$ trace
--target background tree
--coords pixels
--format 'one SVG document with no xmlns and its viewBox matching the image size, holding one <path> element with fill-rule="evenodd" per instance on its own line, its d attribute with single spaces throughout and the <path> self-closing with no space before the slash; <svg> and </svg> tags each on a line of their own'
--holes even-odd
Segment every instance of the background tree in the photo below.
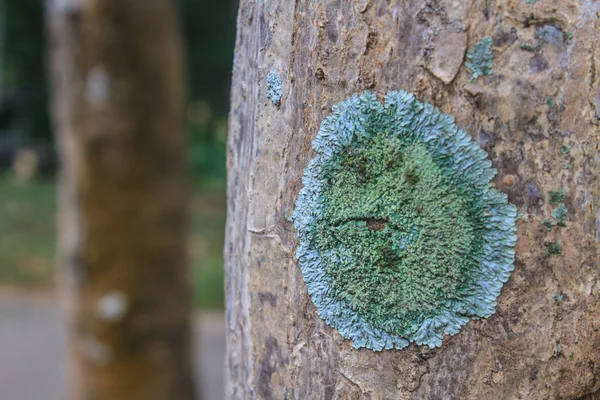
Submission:
<svg viewBox="0 0 600 400">
<path fill-rule="evenodd" d="M 228 155 L 228 213 L 226 251 L 226 303 L 228 320 L 227 391 L 228 398 L 299 399 L 593 399 L 600 387 L 600 336 L 598 272 L 600 231 L 598 200 L 600 194 L 598 154 L 599 87 L 598 6 L 593 0 L 560 2 L 509 0 L 462 2 L 440 1 L 313 1 L 243 0 L 240 6 L 232 91 Z M 366 88 L 380 95 L 392 89 L 405 89 L 449 114 L 485 149 L 498 173 L 493 182 L 520 211 L 515 269 L 498 299 L 497 311 L 491 318 L 470 322 L 455 336 L 445 339 L 441 348 L 433 349 L 413 345 L 403 350 L 376 352 L 365 349 L 356 350 L 317 316 L 295 258 L 296 236 L 290 219 L 301 184 L 302 173 L 312 156 L 311 143 L 331 106 Z M 271 70 L 281 78 L 281 99 L 273 100 L 274 81 L 267 79 Z"/>
<path fill-rule="evenodd" d="M 236 1 L 212 2 L 205 0 L 174 0 L 179 12 L 184 40 L 186 69 L 187 73 L 186 91 L 191 104 L 201 102 L 209 106 L 208 120 L 201 123 L 191 117 L 187 126 L 190 131 L 188 150 L 194 170 L 199 176 L 224 180 L 224 167 L 225 151 L 218 133 L 220 120 L 227 118 L 231 68 L 235 30 Z M 0 98 L 0 151 L 34 143 L 51 146 L 52 134 L 48 121 L 47 87 L 48 83 L 44 60 L 44 0 L 9 1 L 1 0 L 0 5 L 0 50 L 2 54 L 0 65 L 0 80 L 3 94 Z M 17 112 L 18 126 L 23 137 L 13 138 L 7 130 L 15 129 L 13 112 Z M 0 153 L 0 171 L 4 169 L 10 160 L 4 161 Z M 53 167 L 53 163 L 42 167 L 46 169 Z"/>
<path fill-rule="evenodd" d="M 178 28 L 171 0 L 114 1 L 79 1 L 53 1 L 49 9 L 53 65 L 54 113 L 62 162 L 60 226 L 61 262 L 67 270 L 64 287 L 70 310 L 71 344 L 75 382 L 73 396 L 79 399 L 192 399 L 193 395 L 190 338 L 190 301 L 186 252 L 186 201 L 183 122 L 184 93 Z"/>
</svg>

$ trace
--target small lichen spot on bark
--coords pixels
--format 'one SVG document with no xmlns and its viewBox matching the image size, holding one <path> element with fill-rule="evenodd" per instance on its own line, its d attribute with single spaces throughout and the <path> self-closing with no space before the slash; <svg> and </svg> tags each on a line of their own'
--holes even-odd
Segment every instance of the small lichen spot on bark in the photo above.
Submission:
<svg viewBox="0 0 600 400">
<path fill-rule="evenodd" d="M 545 227 L 546 231 L 550 231 L 556 224 L 553 220 L 545 219 L 544 218 L 541 222 L 544 227 Z"/>
<path fill-rule="evenodd" d="M 562 188 L 558 190 L 552 191 L 549 192 L 549 198 L 550 204 L 554 205 L 562 202 L 565 198 L 565 192 Z"/>
<path fill-rule="evenodd" d="M 566 214 L 568 213 L 568 209 L 563 202 L 558 207 L 554 209 L 552 213 L 552 217 L 556 220 L 558 225 L 564 225 Z"/>
<path fill-rule="evenodd" d="M 267 97 L 271 100 L 274 105 L 279 105 L 281 100 L 282 94 L 282 83 L 280 75 L 276 72 L 272 70 L 269 73 L 266 80 L 266 89 Z"/>
<path fill-rule="evenodd" d="M 547 256 L 561 255 L 562 251 L 562 246 L 561 244 L 556 242 L 557 243 L 552 243 L 547 246 L 546 248 L 546 252 Z"/>
<path fill-rule="evenodd" d="M 473 74 L 469 81 L 470 82 L 481 76 L 492 74 L 493 59 L 493 55 L 491 50 L 491 46 L 493 42 L 490 37 L 485 37 L 479 42 L 472 49 L 467 52 L 467 58 L 470 60 L 464 64 L 473 72 Z"/>
</svg>

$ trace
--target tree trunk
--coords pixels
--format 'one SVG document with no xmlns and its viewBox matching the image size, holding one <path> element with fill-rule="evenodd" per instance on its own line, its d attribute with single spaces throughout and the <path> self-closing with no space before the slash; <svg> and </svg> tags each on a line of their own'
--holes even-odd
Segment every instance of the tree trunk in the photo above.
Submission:
<svg viewBox="0 0 600 400">
<path fill-rule="evenodd" d="M 184 97 L 181 68 L 181 53 L 176 20 L 170 0 L 111 1 L 56 1 L 49 8 L 54 91 L 54 113 L 62 162 L 60 193 L 60 261 L 66 272 L 64 288 L 70 313 L 70 341 L 74 374 L 73 399 L 193 399 L 190 307 L 186 252 L 186 198 L 183 113 Z"/>
<path fill-rule="evenodd" d="M 241 0 L 232 90 L 228 162 L 228 212 L 226 253 L 228 346 L 226 379 L 228 399 L 589 399 L 600 389 L 600 287 L 598 277 L 600 229 L 598 145 L 600 50 L 598 42 L 600 6 L 593 0 L 556 2 L 515 0 L 433 1 Z M 297 235 L 290 219 L 302 182 L 302 174 L 314 154 L 310 145 L 331 106 L 366 88 L 381 96 L 388 91 L 402 89 L 456 117 L 456 123 L 480 144 L 499 173 L 491 182 L 519 208 L 515 269 L 497 300 L 496 312 L 490 318 L 470 321 L 457 335 L 445 338 L 441 348 L 413 345 L 401 350 L 357 350 L 317 315 L 296 260 Z M 465 65 L 467 53 L 485 37 L 492 37 L 493 73 L 471 80 L 473 74 Z M 567 213 L 564 226 L 544 227 L 557 205 L 550 202 L 549 191 L 565 190 Z M 267 78 L 272 70 L 281 77 L 282 99 L 276 99 L 277 89 Z"/>
</svg>

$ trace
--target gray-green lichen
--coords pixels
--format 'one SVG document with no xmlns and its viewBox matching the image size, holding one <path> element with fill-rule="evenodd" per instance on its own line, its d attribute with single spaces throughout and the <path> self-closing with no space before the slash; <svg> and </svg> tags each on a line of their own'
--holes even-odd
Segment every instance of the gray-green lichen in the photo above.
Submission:
<svg viewBox="0 0 600 400">
<path fill-rule="evenodd" d="M 468 82 L 471 82 L 480 76 L 488 75 L 492 75 L 492 68 L 493 56 L 491 50 L 491 46 L 493 42 L 490 37 L 485 37 L 479 42 L 473 48 L 467 52 L 467 58 L 470 60 L 464 64 L 474 73 Z"/>
<path fill-rule="evenodd" d="M 353 340 L 353 346 L 378 350 L 405 347 L 411 342 L 432 347 L 440 346 L 444 335 L 455 335 L 469 320 L 492 316 L 495 310 L 496 299 L 513 269 L 517 211 L 504 194 L 490 187 L 490 181 L 496 173 L 483 150 L 463 131 L 457 128 L 452 116 L 443 114 L 431 104 L 418 102 L 412 94 L 402 91 L 388 92 L 383 105 L 368 91 L 334 105 L 332 113 L 323 122 L 312 146 L 316 154 L 307 167 L 292 219 L 300 241 L 296 254 L 311 298 L 322 318 L 345 338 Z"/>
<path fill-rule="evenodd" d="M 271 100 L 274 105 L 279 105 L 282 95 L 282 82 L 279 74 L 273 70 L 267 75 L 266 84 L 266 89 L 267 97 Z"/>
<path fill-rule="evenodd" d="M 554 209 L 552 213 L 552 217 L 556 220 L 558 225 L 564 225 L 565 218 L 567 213 L 568 213 L 568 209 L 563 202 L 558 207 Z"/>
<path fill-rule="evenodd" d="M 545 219 L 544 218 L 541 222 L 543 226 L 544 226 L 547 231 L 550 231 L 556 224 L 553 220 Z"/>
<path fill-rule="evenodd" d="M 558 293 L 556 294 L 554 294 L 553 297 L 554 302 L 558 304 L 562 303 L 564 300 L 564 296 L 562 294 Z"/>
<path fill-rule="evenodd" d="M 530 44 L 525 42 L 521 42 L 519 45 L 521 49 L 523 49 L 527 51 L 534 52 L 535 50 L 534 46 L 533 46 Z"/>
<path fill-rule="evenodd" d="M 562 202 L 565 198 L 565 192 L 562 188 L 558 190 L 549 192 L 549 198 L 550 204 L 557 204 Z"/>
<path fill-rule="evenodd" d="M 562 247 L 561 244 L 556 242 L 557 243 L 552 243 L 547 246 L 546 248 L 546 252 L 547 256 L 561 255 L 562 251 Z"/>
</svg>

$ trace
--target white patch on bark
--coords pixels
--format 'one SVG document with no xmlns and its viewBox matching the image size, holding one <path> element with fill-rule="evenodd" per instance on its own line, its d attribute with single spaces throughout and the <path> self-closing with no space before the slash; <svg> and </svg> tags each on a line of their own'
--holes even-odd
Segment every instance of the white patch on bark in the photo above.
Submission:
<svg viewBox="0 0 600 400">
<path fill-rule="evenodd" d="M 85 100 L 93 106 L 99 107 L 103 106 L 107 103 L 109 91 L 110 79 L 108 73 L 101 67 L 97 66 L 90 70 L 87 77 L 85 91 Z"/>
<path fill-rule="evenodd" d="M 114 322 L 121 320 L 126 315 L 128 307 L 127 299 L 123 293 L 114 291 L 106 294 L 99 299 L 96 306 L 97 314 L 103 319 L 107 321 Z"/>
<path fill-rule="evenodd" d="M 110 349 L 106 345 L 102 343 L 97 339 L 92 337 L 88 337 L 81 340 L 81 354 L 89 361 L 94 364 L 102 366 L 106 366 L 110 363 L 112 356 Z"/>
<path fill-rule="evenodd" d="M 53 5 L 52 9 L 59 12 L 70 12 L 75 11 L 79 8 L 81 4 L 81 0 L 49 0 L 49 2 Z"/>
</svg>

